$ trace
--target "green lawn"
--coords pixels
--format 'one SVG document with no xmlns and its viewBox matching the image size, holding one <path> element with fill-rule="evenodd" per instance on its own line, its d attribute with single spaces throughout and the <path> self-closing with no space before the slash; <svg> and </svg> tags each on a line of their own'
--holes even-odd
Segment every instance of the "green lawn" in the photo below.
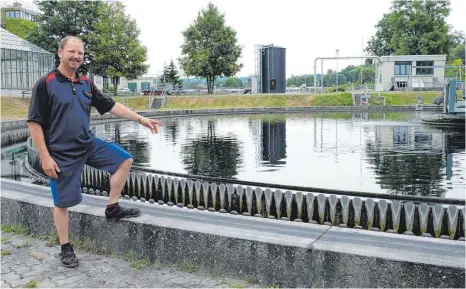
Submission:
<svg viewBox="0 0 466 289">
<path fill-rule="evenodd" d="M 351 92 L 343 92 L 341 93 L 333 93 L 310 95 L 294 95 L 284 94 L 262 95 L 212 95 L 190 96 L 173 96 L 168 98 L 168 102 L 162 109 L 166 110 L 171 109 L 195 109 L 218 108 L 243 108 L 266 107 L 294 107 L 317 106 L 352 106 Z M 441 92 L 384 92 L 380 94 L 386 98 L 386 105 L 413 105 L 417 103 L 417 95 L 420 94 L 424 104 L 432 104 L 434 98 Z M 5 97 L 1 97 L 1 119 L 17 119 L 26 117 L 29 105 L 29 99 Z M 122 103 L 135 110 L 148 110 L 148 96 L 136 96 L 123 98 L 115 96 L 115 100 Z M 377 101 L 374 97 L 371 104 L 378 105 Z"/>
</svg>

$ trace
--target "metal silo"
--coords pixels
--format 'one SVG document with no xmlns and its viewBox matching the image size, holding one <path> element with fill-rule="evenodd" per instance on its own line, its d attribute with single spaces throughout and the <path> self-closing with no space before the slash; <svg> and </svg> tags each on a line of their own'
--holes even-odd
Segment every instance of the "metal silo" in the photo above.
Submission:
<svg viewBox="0 0 466 289">
<path fill-rule="evenodd" d="M 256 74 L 258 77 L 258 93 L 286 93 L 286 48 L 278 47 L 273 45 L 260 45 L 256 46 Z"/>
</svg>

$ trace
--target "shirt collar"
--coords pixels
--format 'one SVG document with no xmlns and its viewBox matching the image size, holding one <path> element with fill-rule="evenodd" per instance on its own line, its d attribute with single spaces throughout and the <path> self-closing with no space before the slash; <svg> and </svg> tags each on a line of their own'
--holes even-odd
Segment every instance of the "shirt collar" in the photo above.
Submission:
<svg viewBox="0 0 466 289">
<path fill-rule="evenodd" d="M 71 79 L 61 73 L 58 69 L 58 68 L 53 71 L 54 72 L 56 76 L 58 81 L 60 82 L 64 82 L 66 81 L 70 82 L 71 80 Z M 79 73 L 76 70 L 75 78 L 73 82 L 82 84 L 83 83 Z"/>
</svg>

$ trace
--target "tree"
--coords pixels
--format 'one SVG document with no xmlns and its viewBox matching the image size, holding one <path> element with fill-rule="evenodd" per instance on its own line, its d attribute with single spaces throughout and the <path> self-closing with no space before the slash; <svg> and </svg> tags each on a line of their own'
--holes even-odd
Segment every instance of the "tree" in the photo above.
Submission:
<svg viewBox="0 0 466 289">
<path fill-rule="evenodd" d="M 178 71 L 173 61 L 174 60 L 171 60 L 169 65 L 164 67 L 164 70 L 162 75 L 160 78 L 160 82 L 165 83 L 170 83 L 174 85 L 181 85 L 183 82 L 180 78 Z"/>
<path fill-rule="evenodd" d="M 449 59 L 451 61 L 453 61 L 457 59 L 461 59 L 463 62 L 464 64 L 465 60 L 465 44 L 463 43 L 464 44 L 459 44 L 454 47 L 450 52 Z"/>
<path fill-rule="evenodd" d="M 410 0 L 405 0 L 401 1 L 393 1 L 392 6 L 389 13 L 385 14 L 375 27 L 377 28 L 376 34 L 369 41 L 366 51 L 374 55 L 380 56 L 387 55 L 418 55 L 449 54 L 451 48 L 458 44 L 458 32 L 454 32 L 450 33 L 451 27 L 447 24 L 446 19 L 450 12 L 450 1 Z"/>
<path fill-rule="evenodd" d="M 451 67 L 446 69 L 445 71 L 445 75 L 446 77 L 455 78 L 459 77 L 461 74 L 461 79 L 464 80 L 465 78 L 465 72 L 464 63 L 462 59 L 458 58 L 450 62 L 448 65 L 453 66 L 457 66 L 453 68 Z"/>
<path fill-rule="evenodd" d="M 59 42 L 64 36 L 71 35 L 79 37 L 83 40 L 85 51 L 87 51 L 91 45 L 88 38 L 89 32 L 93 30 L 93 24 L 99 21 L 98 12 L 99 8 L 107 4 L 105 1 L 66 1 L 62 0 L 56 1 L 43 0 L 36 3 L 40 12 L 37 16 L 37 29 L 32 29 L 26 36 L 29 41 L 50 52 L 55 54 L 56 65 L 58 66 L 59 60 L 57 53 Z M 79 71 L 86 74 L 88 70 L 88 65 L 93 59 L 92 55 L 85 53 L 83 63 Z"/>
<path fill-rule="evenodd" d="M 182 68 L 187 75 L 206 78 L 208 91 L 209 95 L 213 93 L 214 82 L 217 77 L 230 76 L 234 75 L 242 68 L 242 64 L 237 63 L 242 53 L 242 49 L 237 43 L 236 32 L 230 27 L 225 25 L 225 16 L 219 12 L 218 8 L 214 4 L 209 3 L 207 8 L 199 12 L 197 19 L 183 32 L 184 42 L 182 46 L 182 55 L 179 60 Z"/>
<path fill-rule="evenodd" d="M 6 12 L 8 11 L 15 10 L 12 8 L 7 8 L 9 9 L 4 9 L 1 14 L 5 25 L 5 29 L 11 33 L 16 35 L 24 39 L 26 39 L 28 34 L 32 31 L 37 30 L 38 25 L 34 22 L 26 19 L 18 18 L 6 18 Z"/>
<path fill-rule="evenodd" d="M 236 77 L 229 77 L 225 82 L 225 87 L 230 88 L 242 88 L 243 84 L 241 79 Z"/>
<path fill-rule="evenodd" d="M 135 21 L 129 18 L 124 12 L 124 5 L 120 2 L 110 2 L 106 5 L 99 7 L 98 12 L 98 17 L 100 21 L 95 23 L 92 31 L 89 32 L 89 40 L 92 44 L 89 54 L 91 54 L 93 60 L 89 66 L 92 73 L 108 76 L 112 79 L 114 94 L 117 95 L 117 90 L 120 77 L 124 77 L 128 79 L 134 79 L 142 75 L 148 71 L 148 66 L 144 63 L 147 58 L 147 49 L 139 43 L 138 37 L 140 32 Z"/>
</svg>

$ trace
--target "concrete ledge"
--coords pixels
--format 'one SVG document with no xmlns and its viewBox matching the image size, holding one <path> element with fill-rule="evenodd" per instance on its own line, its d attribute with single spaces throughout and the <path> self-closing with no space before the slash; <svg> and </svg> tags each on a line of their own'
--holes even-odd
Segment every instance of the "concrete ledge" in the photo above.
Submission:
<svg viewBox="0 0 466 289">
<path fill-rule="evenodd" d="M 140 256 L 149 257 L 151 261 L 158 260 L 164 263 L 179 265 L 190 263 L 210 271 L 240 278 L 255 277 L 265 285 L 278 285 L 285 287 L 464 287 L 465 277 L 465 249 L 464 242 L 340 228 L 318 225 L 276 221 L 260 218 L 249 218 L 240 216 L 121 200 L 124 205 L 141 208 L 143 216 L 111 224 L 104 219 L 104 210 L 107 200 L 103 197 L 84 195 L 82 204 L 70 209 L 70 235 L 77 240 L 92 239 L 103 247 L 110 248 L 119 253 L 133 252 Z M 2 179 L 1 214 L 3 224 L 11 225 L 16 224 L 28 227 L 33 233 L 46 234 L 54 230 L 52 210 L 53 205 L 49 188 Z"/>
<path fill-rule="evenodd" d="M 205 115 L 242 114 L 280 113 L 303 112 L 372 112 L 395 111 L 416 111 L 416 105 L 410 105 L 408 106 L 371 106 L 367 107 L 347 106 L 323 106 L 301 107 L 282 107 L 260 108 L 232 108 L 210 109 L 190 109 L 168 110 L 144 110 L 138 111 L 141 115 L 149 117 L 160 117 L 183 116 Z M 1 127 L 3 131 L 18 128 L 24 128 L 26 125 L 26 119 L 21 119 L 19 120 L 9 120 L 1 121 Z M 91 114 L 91 120 L 93 124 L 97 124 L 97 121 L 110 121 L 122 120 L 110 114 L 98 115 L 100 114 Z M 435 105 L 423 105 L 423 111 L 442 111 L 442 107 Z"/>
</svg>

